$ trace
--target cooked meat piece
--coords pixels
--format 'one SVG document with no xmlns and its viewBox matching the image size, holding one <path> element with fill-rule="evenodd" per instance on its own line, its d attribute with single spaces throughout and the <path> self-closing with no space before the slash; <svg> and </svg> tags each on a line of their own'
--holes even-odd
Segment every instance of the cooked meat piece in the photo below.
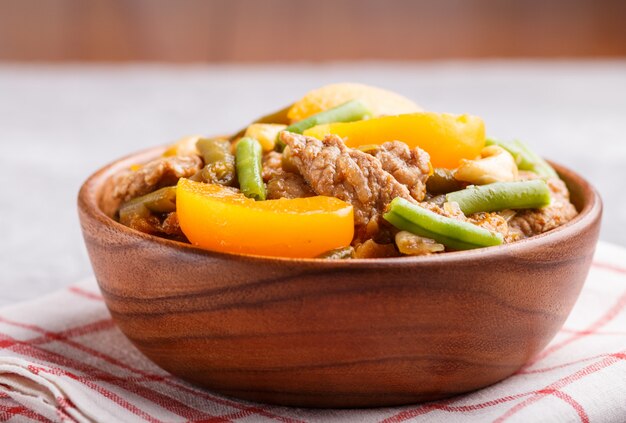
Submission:
<svg viewBox="0 0 626 423">
<path fill-rule="evenodd" d="M 272 151 L 263 156 L 262 169 L 262 176 L 265 182 L 268 182 L 273 175 L 282 173 L 282 154 L 278 152 Z"/>
<path fill-rule="evenodd" d="M 467 219 L 456 202 L 444 202 L 440 205 L 436 202 L 428 201 L 420 202 L 420 206 L 428 210 L 443 216 L 446 217 L 452 218 L 457 220 L 466 221 Z"/>
<path fill-rule="evenodd" d="M 128 226 L 131 228 L 147 234 L 157 234 L 161 233 L 160 228 L 161 223 L 158 217 L 153 215 L 147 217 L 139 216 L 134 216 L 129 219 Z"/>
<path fill-rule="evenodd" d="M 514 217 L 509 220 L 509 226 L 512 232 L 518 234 L 520 238 L 529 237 L 546 232 L 563 224 L 574 218 L 577 214 L 576 210 L 569 200 L 569 193 L 564 182 L 556 178 L 546 181 L 551 192 L 552 200 L 551 204 L 541 209 L 531 209 L 519 211 Z"/>
<path fill-rule="evenodd" d="M 136 216 L 131 219 L 128 226 L 136 230 L 149 234 L 160 235 L 169 238 L 184 241 L 187 239 L 181 230 L 176 212 L 166 213 L 162 220 L 156 215 L 151 215 L 147 217 Z"/>
<path fill-rule="evenodd" d="M 355 251 L 352 246 L 348 246 L 327 251 L 317 256 L 317 258 L 322 258 L 334 260 L 353 259 Z"/>
<path fill-rule="evenodd" d="M 355 231 L 355 244 L 371 238 L 378 243 L 384 244 L 393 243 L 394 237 L 398 230 L 382 218 L 382 214 L 370 220 L 365 226 L 357 228 Z"/>
<path fill-rule="evenodd" d="M 539 175 L 531 171 L 519 170 L 518 173 L 518 177 L 515 179 L 519 181 L 530 180 L 538 179 Z"/>
<path fill-rule="evenodd" d="M 168 235 L 179 238 L 186 238 L 181 229 L 177 214 L 176 212 L 172 212 L 167 214 L 161 225 L 162 232 Z"/>
<path fill-rule="evenodd" d="M 387 142 L 380 146 L 372 150 L 368 150 L 367 153 L 371 154 L 381 162 L 383 169 L 389 173 L 399 182 L 407 186 L 412 197 L 418 201 L 422 201 L 426 193 L 426 180 L 428 179 L 430 171 L 430 157 L 425 151 L 419 148 L 410 149 L 405 143 L 397 141 Z"/>
<path fill-rule="evenodd" d="M 269 152 L 263 158 L 263 177 L 267 184 L 267 199 L 292 198 L 298 198 L 314 196 L 315 192 L 310 188 L 302 176 L 299 174 L 283 170 L 282 165 L 282 154 L 277 152 Z"/>
<path fill-rule="evenodd" d="M 355 248 L 354 258 L 374 258 L 397 257 L 401 255 L 392 243 L 384 244 L 380 244 L 370 239 L 360 244 L 358 244 Z"/>
<path fill-rule="evenodd" d="M 124 202 L 136 197 L 146 194 L 160 188 L 167 186 L 175 185 L 179 178 L 192 176 L 201 169 L 202 161 L 198 156 L 172 156 L 157 159 L 146 164 L 136 171 L 128 171 L 117 176 L 114 184 L 113 197 Z"/>
<path fill-rule="evenodd" d="M 506 242 L 510 242 L 516 239 L 514 234 L 512 234 L 507 224 L 507 221 L 504 217 L 497 213 L 478 212 L 466 217 L 456 202 L 446 202 L 441 205 L 431 201 L 420 202 L 420 206 L 440 215 L 461 221 L 465 221 L 493 232 L 502 234 Z"/>
<path fill-rule="evenodd" d="M 468 216 L 468 222 L 488 230 L 495 233 L 500 233 L 506 239 L 509 234 L 509 228 L 506 221 L 503 217 L 496 213 L 492 212 L 479 212 Z"/>
<path fill-rule="evenodd" d="M 509 227 L 507 218 L 500 213 L 490 212 L 481 212 L 475 213 L 466 217 L 461 210 L 456 202 L 446 202 L 440 205 L 436 202 L 430 201 L 420 202 L 420 206 L 440 215 L 462 221 L 466 221 L 475 225 L 496 233 L 502 234 L 506 243 L 512 242 L 520 239 L 520 230 Z M 508 210 L 509 214 L 515 212 Z M 522 233 L 522 238 L 524 237 Z"/>
<path fill-rule="evenodd" d="M 282 141 L 291 148 L 291 160 L 307 182 L 317 194 L 336 197 L 352 204 L 354 208 L 356 239 L 365 239 L 369 236 L 364 233 L 369 222 L 374 220 L 383 225 L 379 218 L 388 204 L 396 197 L 401 197 L 414 202 L 406 186 L 400 183 L 390 174 L 384 170 L 378 159 L 366 153 L 346 147 L 341 138 L 333 135 L 327 137 L 322 141 L 314 138 L 287 132 L 282 132 L 281 137 Z"/>
<path fill-rule="evenodd" d="M 267 183 L 267 199 L 290 198 L 297 198 L 310 197 L 315 195 L 315 193 L 300 174 L 282 171 L 283 172 L 273 175 Z"/>
<path fill-rule="evenodd" d="M 510 243 L 526 238 L 526 235 L 518 228 L 520 227 L 513 227 L 509 226 L 508 232 L 504 239 L 504 243 Z"/>
<path fill-rule="evenodd" d="M 498 213 L 492 212 L 481 212 L 475 213 L 466 217 L 456 202 L 446 202 L 441 205 L 431 201 L 420 202 L 422 207 L 440 215 L 461 221 L 465 221 L 493 232 L 502 234 L 506 242 L 510 242 L 516 239 L 514 234 L 512 234 L 507 223 L 507 219 Z"/>
</svg>

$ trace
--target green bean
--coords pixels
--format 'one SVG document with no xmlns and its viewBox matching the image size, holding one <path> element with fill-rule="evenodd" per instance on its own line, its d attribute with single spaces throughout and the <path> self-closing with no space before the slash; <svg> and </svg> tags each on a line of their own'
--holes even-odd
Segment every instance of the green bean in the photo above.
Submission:
<svg viewBox="0 0 626 423">
<path fill-rule="evenodd" d="M 169 186 L 145 195 L 143 198 L 145 198 L 144 203 L 149 210 L 156 213 L 166 213 L 176 211 L 176 186 Z"/>
<path fill-rule="evenodd" d="M 467 222 L 462 221 L 439 215 L 429 210 L 425 209 L 402 198 L 397 197 L 390 203 L 389 211 L 384 214 L 384 219 L 400 230 L 404 230 L 420 236 L 432 239 L 452 249 L 463 250 L 499 245 L 503 243 L 502 236 Z"/>
<path fill-rule="evenodd" d="M 353 258 L 354 254 L 354 248 L 351 246 L 330 250 L 317 256 L 317 258 L 332 259 L 336 260 L 343 259 L 349 259 Z"/>
<path fill-rule="evenodd" d="M 522 150 L 518 146 L 515 141 L 504 141 L 488 138 L 487 137 L 485 145 L 489 146 L 492 145 L 496 145 L 508 151 L 514 158 L 519 169 L 524 170 L 529 170 L 533 167 L 532 159 Z"/>
<path fill-rule="evenodd" d="M 140 203 L 145 205 L 148 209 L 150 211 L 157 213 L 164 213 L 171 212 L 176 210 L 176 186 L 168 186 L 144 195 L 130 200 L 122 205 L 121 208 L 131 206 Z"/>
<path fill-rule="evenodd" d="M 237 142 L 236 155 L 236 163 L 238 179 L 241 192 L 247 197 L 257 200 L 266 200 L 266 192 L 262 177 L 262 149 L 260 144 L 257 140 L 248 137 L 244 137 Z"/>
<path fill-rule="evenodd" d="M 518 167 L 518 169 L 531 171 L 543 178 L 558 178 L 557 174 L 551 166 L 542 158 L 533 151 L 525 144 L 517 139 L 509 142 L 492 139 L 486 139 L 486 145 L 497 145 L 508 151 L 514 158 Z"/>
<path fill-rule="evenodd" d="M 224 160 L 229 151 L 231 145 L 229 141 L 225 139 L 215 138 L 210 139 L 206 138 L 201 138 L 196 142 L 196 146 L 205 163 L 206 164 Z"/>
<path fill-rule="evenodd" d="M 480 186 L 471 186 L 465 189 L 453 192 L 446 195 L 447 202 L 457 202 L 461 210 L 467 215 L 479 212 L 486 212 L 499 211 L 507 209 L 516 209 L 539 208 L 548 205 L 551 199 L 550 195 L 550 191 L 545 181 L 541 179 L 536 179 L 532 180 L 511 182 L 498 182 Z"/>
<path fill-rule="evenodd" d="M 130 200 L 121 205 L 119 210 L 120 222 L 127 226 L 134 217 L 142 217 L 146 218 L 150 216 L 151 212 L 158 213 L 168 213 L 176 210 L 176 186 L 162 188 L 158 190 Z"/>
<path fill-rule="evenodd" d="M 558 178 L 558 175 L 554 169 L 542 158 L 538 155 L 532 150 L 524 143 L 518 140 L 513 141 L 518 147 L 521 150 L 525 152 L 527 157 L 529 157 L 532 161 L 532 166 L 530 170 L 536 173 L 541 177 L 546 178 Z"/>
<path fill-rule="evenodd" d="M 371 113 L 360 100 L 351 100 L 336 107 L 314 114 L 287 127 L 284 131 L 302 134 L 305 130 L 317 125 L 338 122 L 349 122 L 363 119 Z M 284 143 L 277 136 L 276 149 L 281 152 L 284 147 Z"/>
<path fill-rule="evenodd" d="M 141 202 L 134 202 L 131 200 L 121 206 L 119 210 L 119 222 L 126 226 L 130 226 L 133 220 L 138 217 L 144 218 L 148 218 L 151 214 L 150 210 Z"/>
<path fill-rule="evenodd" d="M 435 168 L 433 174 L 428 177 L 426 184 L 427 191 L 432 194 L 443 194 L 460 189 L 464 186 L 461 182 L 454 178 L 453 172 L 451 170 L 443 168 Z"/>
<path fill-rule="evenodd" d="M 197 141 L 196 146 L 203 158 L 205 165 L 202 170 L 191 178 L 193 180 L 219 184 L 229 186 L 233 185 L 236 179 L 235 162 L 235 158 L 231 153 L 231 143 L 225 139 L 210 139 L 202 138 Z"/>
</svg>

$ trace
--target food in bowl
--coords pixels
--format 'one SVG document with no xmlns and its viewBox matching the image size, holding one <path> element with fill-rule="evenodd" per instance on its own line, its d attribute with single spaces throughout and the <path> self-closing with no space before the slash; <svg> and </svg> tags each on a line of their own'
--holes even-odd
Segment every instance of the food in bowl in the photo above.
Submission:
<svg viewBox="0 0 626 423">
<path fill-rule="evenodd" d="M 113 195 L 120 203 L 116 218 L 123 224 L 139 231 L 189 243 L 212 251 L 284 257 L 337 259 L 421 256 L 500 245 L 539 235 L 566 223 L 578 215 L 565 184 L 549 164 L 520 141 L 502 141 L 486 138 L 483 120 L 477 116 L 427 112 L 408 99 L 388 91 L 357 84 L 335 84 L 312 91 L 291 106 L 260 119 L 233 136 L 208 138 L 201 136 L 186 137 L 165 149 L 161 158 L 132 166 L 114 177 Z"/>
<path fill-rule="evenodd" d="M 468 172 L 481 180 L 462 181 L 461 159 L 475 162 L 488 142 L 472 144 L 477 137 L 461 137 L 482 126 L 479 118 L 459 118 L 462 124 L 433 141 L 435 132 L 422 123 L 433 118 L 408 101 L 380 100 L 382 92 L 354 86 L 343 91 L 325 88 L 307 97 L 315 114 L 358 99 L 372 115 L 355 123 L 388 122 L 379 132 L 367 128 L 373 139 L 403 127 L 388 123 L 396 118 L 411 130 L 402 141 L 411 152 L 418 127 L 433 144 L 416 147 L 429 152 L 423 170 L 412 185 L 397 172 L 371 170 L 383 168 L 383 142 L 354 146 L 356 129 L 336 142 L 290 131 L 279 139 L 289 147 L 277 152 L 277 133 L 306 118 L 307 105 L 298 107 L 297 118 L 288 116 L 291 107 L 265 118 L 230 137 L 213 138 L 193 137 L 168 147 L 156 147 L 118 160 L 96 171 L 80 188 L 78 210 L 85 242 L 103 298 L 117 326 L 145 356 L 174 376 L 224 395 L 260 402 L 305 407 L 362 407 L 389 406 L 435 400 L 489 386 L 513 374 L 547 345 L 563 324 L 575 302 L 589 270 L 600 227 L 602 204 L 594 188 L 572 170 L 553 164 L 568 188 L 560 197 L 550 191 L 550 207 L 560 203 L 564 212 L 521 203 L 536 195 L 535 201 L 545 201 L 544 190 L 525 186 L 524 196 L 516 197 L 501 178 L 506 173 Z M 513 182 L 529 180 L 541 187 L 562 184 L 547 165 L 518 143 L 505 143 L 519 170 Z M 454 222 L 467 223 L 478 212 L 486 219 L 495 214 L 507 221 L 507 236 L 490 229 L 486 238 L 469 238 L 460 239 L 457 226 L 438 221 L 425 211 L 455 209 Z M 407 258 L 340 259 L 348 257 L 400 256 L 399 243 L 416 239 L 411 231 L 393 226 L 407 223 L 432 232 L 431 243 L 443 244 L 443 251 Z M 391 194 L 386 197 L 366 196 L 373 188 L 353 183 L 356 174 L 368 182 L 373 175 L 383 176 L 376 192 L 402 184 L 412 199 Z M 334 259 L 294 259 L 329 247 L 322 242 L 346 238 L 349 246 L 328 254 Z M 321 163 L 319 177 L 308 177 L 297 168 L 296 156 L 304 163 Z M 495 239 L 510 243 L 502 247 L 450 252 Z M 316 192 L 322 182 L 339 195 L 341 187 L 362 202 Z M 511 207 L 510 211 L 474 211 L 484 205 L 483 190 L 495 189 L 488 208 Z M 515 217 L 536 216 L 519 226 L 519 240 L 510 240 Z M 345 169 L 341 179 L 325 178 L 323 162 L 330 157 L 329 174 Z M 271 192 L 301 192 L 307 195 L 272 199 Z M 486 152 L 482 166 L 509 156 Z M 563 225 L 570 209 L 568 191 L 579 215 Z M 254 138 L 261 146 L 261 180 L 259 184 L 258 145 L 241 138 Z M 300 154 L 288 137 L 306 144 Z M 370 197 L 377 211 L 360 207 Z M 356 165 L 374 160 L 381 164 L 362 168 Z M 317 147 L 325 160 L 311 160 Z M 365 216 L 369 223 L 357 227 L 357 218 Z M 450 137 L 467 143 L 445 143 Z M 121 226 L 113 217 L 139 230 Z M 457 167 L 445 164 L 453 156 Z M 471 229 L 487 229 L 471 222 Z M 219 251 L 248 253 L 224 254 Z"/>
</svg>

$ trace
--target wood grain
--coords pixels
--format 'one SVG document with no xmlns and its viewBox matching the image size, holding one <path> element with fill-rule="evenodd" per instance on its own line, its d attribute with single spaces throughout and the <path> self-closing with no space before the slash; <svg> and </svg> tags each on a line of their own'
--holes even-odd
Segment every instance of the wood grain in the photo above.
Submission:
<svg viewBox="0 0 626 423">
<path fill-rule="evenodd" d="M 602 205 L 595 191 L 576 173 L 557 167 L 571 189 L 574 202 L 581 212 L 575 220 L 547 234 L 505 246 L 419 258 L 336 261 L 277 259 L 214 253 L 136 232 L 113 221 L 100 208 L 107 204 L 106 181 L 116 171 L 155 156 L 161 150 L 151 150 L 120 161 L 96 173 L 83 185 L 79 197 L 79 213 L 84 237 L 96 275 L 107 304 L 119 328 L 150 359 L 174 375 L 223 394 L 268 403 L 312 407 L 371 407 L 413 403 L 441 398 L 484 387 L 511 375 L 548 343 L 566 319 L 586 278 L 598 235 Z"/>
<path fill-rule="evenodd" d="M 619 0 L 439 0 L 332 0 L 319 1 L 307 0 L 181 0 L 177 1 L 157 0 L 3 0 L 0 4 L 0 60 L 37 61 L 153 61 L 188 62 L 313 61 L 380 59 L 404 60 L 493 57 L 613 57 L 626 55 L 626 2 Z"/>
</svg>

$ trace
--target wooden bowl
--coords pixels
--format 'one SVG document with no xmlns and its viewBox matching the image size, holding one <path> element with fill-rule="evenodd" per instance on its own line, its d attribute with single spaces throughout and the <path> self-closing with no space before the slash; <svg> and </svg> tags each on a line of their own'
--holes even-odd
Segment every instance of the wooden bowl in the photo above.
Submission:
<svg viewBox="0 0 626 423">
<path fill-rule="evenodd" d="M 135 154 L 102 168 L 87 180 L 80 190 L 78 201 L 81 226 L 97 280 L 111 314 L 122 332 L 150 359 L 172 374 L 221 394 L 267 403 L 311 407 L 366 407 L 398 405 L 438 399 L 485 387 L 509 376 L 545 347 L 562 325 L 575 302 L 588 272 L 597 240 L 601 216 L 601 201 L 595 190 L 578 174 L 561 166 L 554 166 L 568 185 L 579 214 L 573 221 L 548 233 L 508 245 L 425 257 L 331 261 L 315 259 L 285 259 L 215 253 L 131 230 L 110 218 L 116 206 L 110 199 L 110 176 L 134 163 L 141 163 L 162 153 L 160 148 Z"/>
</svg>

